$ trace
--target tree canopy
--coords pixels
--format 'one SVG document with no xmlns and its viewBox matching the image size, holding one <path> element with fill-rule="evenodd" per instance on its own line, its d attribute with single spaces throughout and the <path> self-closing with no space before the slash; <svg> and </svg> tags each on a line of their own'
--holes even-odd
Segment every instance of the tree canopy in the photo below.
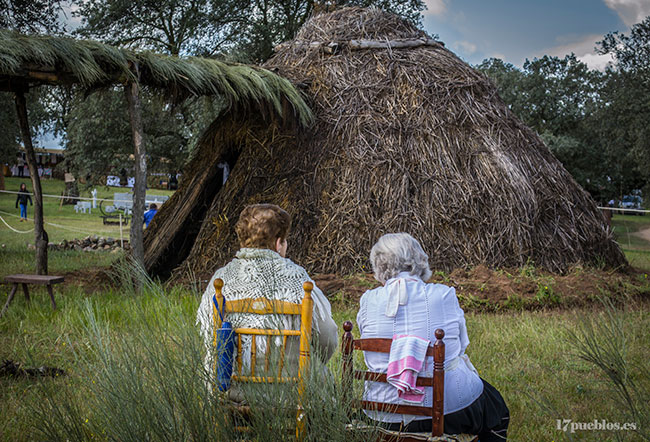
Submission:
<svg viewBox="0 0 650 442">
<path fill-rule="evenodd" d="M 477 67 L 495 82 L 502 98 L 525 123 L 538 132 L 552 151 L 580 184 L 602 203 L 614 198 L 620 198 L 634 189 L 642 188 L 650 183 L 650 170 L 646 167 L 650 162 L 650 52 L 650 16 L 642 22 L 633 26 L 629 35 L 614 33 L 607 34 L 599 44 L 601 53 L 611 53 L 616 61 L 603 72 L 590 69 L 572 54 L 563 58 L 546 56 L 526 62 L 521 70 L 496 58 L 486 60 Z"/>
<path fill-rule="evenodd" d="M 22 32 L 40 32 L 38 31 L 53 32 L 58 31 L 63 27 L 58 19 L 59 13 L 62 9 L 60 0 L 0 0 L 0 27 Z"/>
<path fill-rule="evenodd" d="M 151 49 L 173 55 L 197 55 L 208 56 L 213 55 L 221 49 L 224 44 L 231 43 L 246 22 L 249 2 L 242 0 L 159 0 L 155 1 L 145 0 L 79 0 L 79 8 L 74 14 L 82 19 L 82 26 L 76 31 L 82 36 L 96 38 L 114 45 L 142 49 Z"/>
</svg>

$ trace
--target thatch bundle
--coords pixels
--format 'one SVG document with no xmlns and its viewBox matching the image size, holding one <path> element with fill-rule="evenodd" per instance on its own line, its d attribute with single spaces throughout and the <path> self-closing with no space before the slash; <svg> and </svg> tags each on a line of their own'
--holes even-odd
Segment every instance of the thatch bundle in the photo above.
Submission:
<svg viewBox="0 0 650 442">
<path fill-rule="evenodd" d="M 42 35 L 25 35 L 12 31 L 0 29 L 0 90 L 14 91 L 44 84 L 57 85 L 78 85 L 89 91 L 135 81 L 134 66 L 138 66 L 139 77 L 137 81 L 143 86 L 163 92 L 174 101 L 180 101 L 190 96 L 215 95 L 220 97 L 229 108 L 243 107 L 252 112 L 283 115 L 297 119 L 303 124 L 307 124 L 311 118 L 310 112 L 300 96 L 288 81 L 262 68 L 235 63 L 227 63 L 216 60 L 196 57 L 182 58 L 147 52 L 138 52 L 116 47 L 90 40 L 77 40 L 69 37 Z"/>
<path fill-rule="evenodd" d="M 353 272 L 367 265 L 369 250 L 380 234 L 406 230 L 420 240 L 429 254 L 432 268 L 443 269 L 481 264 L 492 266 L 518 266 L 529 262 L 560 273 L 576 262 L 614 266 L 625 265 L 625 260 L 592 199 L 571 177 L 534 132 L 522 124 L 500 99 L 493 84 L 444 47 L 398 17 L 376 10 L 349 8 L 312 18 L 293 40 L 278 47 L 276 55 L 265 65 L 305 90 L 316 120 L 309 130 L 299 132 L 246 113 L 221 117 L 205 132 L 196 158 L 186 171 L 183 185 L 157 216 L 145 237 L 147 268 L 162 275 L 177 267 L 181 273 L 208 274 L 231 259 L 238 247 L 233 227 L 242 208 L 249 203 L 270 202 L 283 206 L 293 215 L 294 226 L 290 239 L 290 256 L 312 272 Z M 216 163 L 227 161 L 232 167 L 232 175 L 222 188 Z"/>
</svg>

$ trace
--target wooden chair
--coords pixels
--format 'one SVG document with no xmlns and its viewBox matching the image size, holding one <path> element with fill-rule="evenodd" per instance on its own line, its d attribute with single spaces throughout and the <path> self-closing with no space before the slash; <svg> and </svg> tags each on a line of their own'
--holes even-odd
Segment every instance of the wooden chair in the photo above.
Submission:
<svg viewBox="0 0 650 442">
<path fill-rule="evenodd" d="M 395 404 L 362 400 L 351 400 L 353 407 L 359 409 L 411 415 L 426 416 L 432 419 L 432 433 L 409 433 L 384 429 L 359 423 L 348 425 L 348 430 L 357 431 L 379 432 L 378 440 L 385 441 L 454 441 L 463 442 L 478 441 L 477 436 L 464 434 L 456 435 L 444 434 L 444 366 L 445 356 L 444 331 L 436 328 L 435 333 L 436 340 L 433 346 L 428 348 L 426 356 L 434 358 L 434 364 L 433 377 L 418 376 L 416 385 L 422 387 L 433 387 L 433 401 L 431 407 Z M 353 351 L 356 350 L 385 353 L 390 353 L 392 340 L 381 338 L 354 339 L 352 334 L 353 324 L 349 320 L 343 324 L 344 332 L 342 339 L 342 380 L 345 392 L 351 391 L 353 380 L 361 380 L 387 383 L 386 374 L 354 369 Z"/>
<path fill-rule="evenodd" d="M 263 315 L 273 314 L 294 315 L 300 315 L 300 330 L 259 329 L 253 328 L 234 328 L 237 351 L 236 362 L 233 370 L 232 381 L 242 383 L 298 383 L 299 404 L 301 404 L 305 386 L 304 385 L 310 360 L 310 348 L 312 324 L 313 302 L 311 295 L 313 288 L 313 283 L 306 281 L 303 285 L 304 297 L 301 304 L 263 298 L 250 298 L 225 301 L 225 314 L 232 313 L 247 313 Z M 300 337 L 298 377 L 282 376 L 288 339 L 291 335 Z M 271 359 L 272 341 L 273 336 L 282 336 L 282 343 L 277 370 L 277 376 L 269 376 Z M 264 355 L 265 377 L 255 373 L 258 355 L 256 341 L 256 336 L 266 336 L 266 351 Z M 251 336 L 251 361 L 250 365 L 251 373 L 246 375 L 242 374 L 243 367 L 242 360 L 242 337 L 246 335 Z M 299 405 L 296 415 L 296 439 L 303 440 L 305 433 L 305 422 L 302 407 Z M 225 283 L 217 277 L 214 282 L 217 303 L 224 306 L 222 289 Z M 213 302 L 214 330 L 220 329 L 222 321 Z M 216 349 L 216 335 L 215 331 L 214 336 L 214 344 Z"/>
</svg>

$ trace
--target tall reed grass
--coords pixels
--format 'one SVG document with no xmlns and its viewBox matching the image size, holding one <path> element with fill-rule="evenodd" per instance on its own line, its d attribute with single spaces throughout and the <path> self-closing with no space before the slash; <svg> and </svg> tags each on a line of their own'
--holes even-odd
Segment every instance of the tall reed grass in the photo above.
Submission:
<svg viewBox="0 0 650 442">
<path fill-rule="evenodd" d="M 608 389 L 618 406 L 618 411 L 626 421 L 635 425 L 633 430 L 640 440 L 650 440 L 650 367 L 646 361 L 640 364 L 631 363 L 628 357 L 628 349 L 632 345 L 625 331 L 625 319 L 622 311 L 614 306 L 610 298 L 599 298 L 604 308 L 599 318 L 581 316 L 577 329 L 567 329 L 569 342 L 577 353 L 578 357 L 591 364 L 601 375 Z M 623 434 L 614 434 L 619 440 L 623 440 Z"/>
<path fill-rule="evenodd" d="M 68 441 L 108 440 L 117 441 L 215 441 L 238 440 L 274 441 L 295 439 L 296 411 L 298 403 L 297 386 L 292 384 L 272 385 L 249 385 L 241 387 L 251 410 L 247 433 L 235 432 L 231 402 L 224 395 L 211 392 L 212 372 L 204 367 L 205 346 L 191 316 L 179 310 L 173 294 L 156 282 L 143 278 L 141 299 L 148 296 L 153 302 L 135 302 L 126 316 L 128 323 L 115 328 L 99 304 L 88 299 L 84 301 L 82 336 L 86 346 L 75 351 L 74 380 L 57 380 L 40 383 L 43 400 L 32 404 L 33 424 L 42 439 Z M 341 441 L 354 440 L 344 431 L 351 410 L 342 402 L 337 373 L 329 373 L 317 357 L 313 357 L 302 403 L 307 424 L 306 441 Z M 132 274 L 125 273 L 120 276 L 131 280 Z"/>
</svg>

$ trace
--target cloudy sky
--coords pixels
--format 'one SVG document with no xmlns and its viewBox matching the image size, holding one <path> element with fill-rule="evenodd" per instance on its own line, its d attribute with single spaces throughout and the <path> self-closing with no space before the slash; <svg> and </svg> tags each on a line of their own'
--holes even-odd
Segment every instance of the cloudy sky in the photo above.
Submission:
<svg viewBox="0 0 650 442">
<path fill-rule="evenodd" d="M 431 0 L 425 0 L 428 8 L 424 15 L 423 23 L 426 31 L 432 35 L 437 34 L 440 40 L 468 63 L 477 64 L 486 58 L 496 57 L 521 67 L 526 59 L 532 59 L 547 54 L 561 57 L 572 52 L 592 68 L 602 69 L 609 60 L 609 56 L 600 56 L 595 51 L 596 42 L 609 32 L 616 31 L 628 33 L 630 26 L 641 21 L 650 14 L 650 0 Z"/>
</svg>

